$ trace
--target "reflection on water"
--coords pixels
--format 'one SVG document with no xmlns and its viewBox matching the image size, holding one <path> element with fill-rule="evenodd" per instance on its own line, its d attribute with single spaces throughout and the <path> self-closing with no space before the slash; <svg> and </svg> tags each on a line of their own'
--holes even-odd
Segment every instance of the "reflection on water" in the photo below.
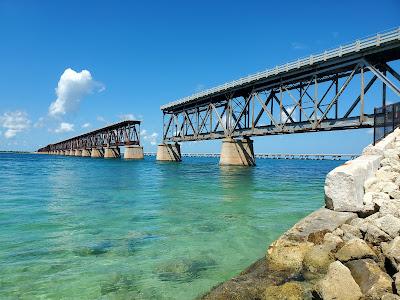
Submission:
<svg viewBox="0 0 400 300">
<path fill-rule="evenodd" d="M 153 157 L 140 161 L 109 160 L 53 156 L 0 154 L 0 225 L 8 230 L 0 230 L 0 295 L 5 298 L 147 299 L 192 299 L 218 283 L 236 274 L 265 253 L 267 245 L 300 218 L 321 205 L 323 201 L 323 181 L 326 173 L 340 163 L 328 161 L 289 161 L 259 160 L 255 168 L 219 167 L 217 159 L 205 158 L 187 158 L 181 163 L 156 163 Z"/>
</svg>

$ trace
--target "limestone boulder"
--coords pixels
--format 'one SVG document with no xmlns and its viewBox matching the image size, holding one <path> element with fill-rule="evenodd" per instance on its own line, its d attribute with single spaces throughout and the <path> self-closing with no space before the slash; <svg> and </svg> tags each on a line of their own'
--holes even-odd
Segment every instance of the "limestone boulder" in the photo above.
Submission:
<svg viewBox="0 0 400 300">
<path fill-rule="evenodd" d="M 383 182 L 382 183 L 382 192 L 389 194 L 399 189 L 399 187 L 393 182 L 385 181 Z"/>
<path fill-rule="evenodd" d="M 393 275 L 393 276 L 395 287 L 398 293 L 399 291 L 400 293 L 400 272 Z"/>
<path fill-rule="evenodd" d="M 357 260 L 351 261 L 345 264 L 349 268 L 351 272 L 352 276 L 360 288 L 364 296 L 364 298 L 374 300 L 380 300 L 383 295 L 387 293 L 392 293 L 392 280 L 390 276 L 381 270 L 381 269 L 376 262 L 370 259 L 363 259 L 361 260 Z"/>
<path fill-rule="evenodd" d="M 364 183 L 367 179 L 373 176 L 380 164 L 381 156 L 377 155 L 370 155 L 368 156 L 362 156 L 347 162 L 328 173 L 325 183 L 325 203 L 327 208 L 337 211 L 343 211 L 356 212 L 363 209 Z"/>
<path fill-rule="evenodd" d="M 374 252 L 368 245 L 365 241 L 359 238 L 355 238 L 353 239 L 348 241 L 340 248 L 336 254 L 336 258 L 342 262 L 346 262 L 352 260 L 366 258 L 376 258 L 376 254 Z"/>
<path fill-rule="evenodd" d="M 399 265 L 400 261 L 400 237 L 397 237 L 394 239 L 389 243 L 384 243 L 381 245 L 382 251 L 385 256 L 390 262 L 393 268 L 394 268 L 399 271 L 400 271 Z"/>
<path fill-rule="evenodd" d="M 381 299 L 382 300 L 400 300 L 400 296 L 399 296 L 395 294 L 389 293 L 387 293 L 383 295 Z"/>
<path fill-rule="evenodd" d="M 379 215 L 382 216 L 389 214 L 399 218 L 400 216 L 400 201 L 398 201 L 394 199 L 390 199 L 389 201 L 384 201 L 381 206 L 379 211 Z"/>
<path fill-rule="evenodd" d="M 387 214 L 373 221 L 373 224 L 393 238 L 394 238 L 400 234 L 400 219 L 395 217 L 391 214 Z"/>
<path fill-rule="evenodd" d="M 399 155 L 400 153 L 398 149 L 394 148 L 390 149 L 388 149 L 384 151 L 384 158 L 390 158 L 398 161 L 400 160 Z"/>
<path fill-rule="evenodd" d="M 390 198 L 388 194 L 383 192 L 366 192 L 363 199 L 364 205 L 365 205 L 374 209 L 377 205 L 378 207 L 382 206 L 383 202 L 389 200 Z"/>
<path fill-rule="evenodd" d="M 267 287 L 264 293 L 264 299 L 267 300 L 300 300 L 304 299 L 304 290 L 301 284 L 297 282 L 288 282 L 280 286 L 271 286 Z"/>
<path fill-rule="evenodd" d="M 292 241 L 282 238 L 274 242 L 268 249 L 266 259 L 269 266 L 273 271 L 282 272 L 289 274 L 288 276 L 295 276 L 302 271 L 303 264 L 303 260 L 306 253 L 313 247 L 313 243 L 309 242 L 300 242 Z"/>
<path fill-rule="evenodd" d="M 373 224 L 369 223 L 366 225 L 366 229 L 365 240 L 369 242 L 374 245 L 378 245 L 382 243 L 382 242 L 386 242 L 391 240 L 391 237 L 386 233 L 380 229 L 375 225 Z"/>
<path fill-rule="evenodd" d="M 384 167 L 380 169 L 375 173 L 375 175 L 379 181 L 387 181 L 392 182 L 394 183 L 398 176 L 398 173 L 396 172 L 390 171 L 393 170 L 389 167 Z"/>
<path fill-rule="evenodd" d="M 335 235 L 332 233 L 326 233 L 324 237 L 324 240 L 323 245 L 333 252 L 336 252 L 337 249 L 342 246 L 344 242 L 343 241 L 339 236 Z"/>
<path fill-rule="evenodd" d="M 344 242 L 346 242 L 355 238 L 362 238 L 362 234 L 359 228 L 352 226 L 348 224 L 345 224 L 341 227 L 344 232 L 343 236 L 342 238 Z"/>
<path fill-rule="evenodd" d="M 322 299 L 327 300 L 359 300 L 362 296 L 361 289 L 353 278 L 349 269 L 340 262 L 336 261 L 329 265 L 328 271 L 325 277 L 316 284 L 315 290 Z"/>
<path fill-rule="evenodd" d="M 393 190 L 393 191 L 389 193 L 389 195 L 391 199 L 395 199 L 399 201 L 400 201 L 400 190 L 396 189 L 398 190 Z"/>
<path fill-rule="evenodd" d="M 329 266 L 334 260 L 334 256 L 329 246 L 325 245 L 316 245 L 310 249 L 305 255 L 303 261 L 303 274 L 306 279 L 313 279 L 317 277 L 321 274 L 325 274 L 327 271 Z"/>
<path fill-rule="evenodd" d="M 397 168 L 395 169 L 400 168 L 400 160 L 396 158 L 391 158 L 385 158 L 381 160 L 380 165 L 383 167 L 387 166 Z"/>
</svg>

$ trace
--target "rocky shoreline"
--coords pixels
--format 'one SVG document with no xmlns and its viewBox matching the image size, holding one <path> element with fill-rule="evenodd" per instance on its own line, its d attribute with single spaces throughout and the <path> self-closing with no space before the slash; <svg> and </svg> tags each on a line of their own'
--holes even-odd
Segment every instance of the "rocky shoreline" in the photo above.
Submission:
<svg viewBox="0 0 400 300">
<path fill-rule="evenodd" d="M 400 129 L 396 130 L 374 146 L 370 145 L 364 149 L 363 155 L 336 168 L 327 175 L 325 183 L 325 207 L 312 213 L 300 221 L 269 246 L 266 256 L 256 262 L 237 276 L 215 287 L 200 299 L 337 299 L 385 299 L 400 299 Z"/>
</svg>

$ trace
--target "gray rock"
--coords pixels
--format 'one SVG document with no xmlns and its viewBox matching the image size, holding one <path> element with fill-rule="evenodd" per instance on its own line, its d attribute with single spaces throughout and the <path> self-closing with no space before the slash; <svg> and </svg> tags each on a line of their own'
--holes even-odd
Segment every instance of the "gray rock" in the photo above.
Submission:
<svg viewBox="0 0 400 300">
<path fill-rule="evenodd" d="M 377 219 L 373 221 L 373 224 L 377 226 L 380 229 L 388 234 L 393 238 L 394 238 L 400 234 L 400 219 L 397 218 L 390 214 L 387 214 L 382 217 Z"/>
<path fill-rule="evenodd" d="M 393 277 L 395 286 L 398 293 L 399 291 L 400 293 L 400 273 L 396 273 Z"/>
<path fill-rule="evenodd" d="M 331 263 L 328 269 L 326 276 L 316 284 L 316 291 L 322 299 L 327 300 L 359 300 L 362 296 L 361 289 L 353 278 L 349 269 L 340 262 L 336 261 Z"/>
<path fill-rule="evenodd" d="M 346 262 L 352 260 L 366 258 L 376 258 L 376 255 L 373 250 L 369 247 L 365 241 L 359 238 L 355 238 L 346 242 L 339 250 L 336 254 L 336 258 L 342 262 Z"/>
<path fill-rule="evenodd" d="M 389 214 L 390 214 L 396 217 L 400 217 L 400 201 L 389 199 L 389 201 L 385 201 L 380 208 L 379 212 L 379 216 L 383 216 Z"/>
<path fill-rule="evenodd" d="M 388 149 L 384 151 L 384 158 L 391 158 L 395 160 L 399 160 L 399 151 L 397 149 L 393 148 L 394 149 Z"/>
<path fill-rule="evenodd" d="M 343 224 L 340 228 L 342 229 L 344 233 L 342 238 L 345 242 L 352 239 L 357 238 L 362 238 L 362 235 L 359 229 L 359 228 L 353 226 L 348 224 Z"/>
<path fill-rule="evenodd" d="M 386 258 L 390 261 L 392 266 L 399 271 L 400 271 L 399 267 L 400 259 L 400 237 L 397 237 L 394 239 L 389 243 L 384 243 L 381 245 L 382 251 Z"/>
<path fill-rule="evenodd" d="M 382 167 L 386 166 L 393 167 L 397 167 L 395 168 L 399 167 L 400 169 L 400 161 L 398 159 L 390 158 L 386 158 L 382 159 L 380 164 L 381 164 Z"/>
<path fill-rule="evenodd" d="M 376 172 L 375 175 L 378 179 L 378 180 L 382 181 L 395 182 L 396 178 L 397 180 L 398 173 L 390 171 L 388 171 L 388 169 L 393 170 L 389 167 L 383 167 Z"/>
<path fill-rule="evenodd" d="M 388 194 L 383 192 L 366 192 L 364 196 L 363 201 L 366 206 L 370 206 L 374 209 L 376 204 L 378 207 L 382 206 L 383 202 L 389 200 L 390 198 Z"/>
<path fill-rule="evenodd" d="M 396 179 L 395 184 L 398 186 L 400 186 L 400 176 Z"/>
<path fill-rule="evenodd" d="M 380 243 L 385 242 L 391 240 L 391 237 L 386 233 L 380 229 L 376 226 L 370 223 L 368 223 L 365 236 L 365 240 L 375 245 L 379 245 Z"/>
<path fill-rule="evenodd" d="M 338 228 L 336 229 L 331 233 L 339 237 L 342 237 L 344 233 L 342 229 Z"/>
<path fill-rule="evenodd" d="M 339 236 L 335 235 L 332 233 L 326 233 L 324 237 L 324 241 L 323 245 L 324 245 L 329 249 L 332 251 L 336 251 L 344 242 L 343 241 Z"/>
<path fill-rule="evenodd" d="M 395 190 L 389 193 L 390 198 L 395 199 L 399 201 L 400 201 L 400 190 Z"/>
<path fill-rule="evenodd" d="M 383 295 L 387 293 L 392 293 L 392 281 L 391 277 L 380 269 L 376 262 L 370 259 L 364 259 L 360 260 L 356 260 L 346 263 L 346 266 L 350 269 L 352 276 L 360 288 L 365 298 L 375 300 L 380 300 Z"/>
<path fill-rule="evenodd" d="M 382 191 L 388 194 L 389 194 L 394 191 L 398 190 L 400 188 L 393 182 L 384 181 L 382 187 Z"/>
<path fill-rule="evenodd" d="M 381 191 L 381 187 L 379 191 L 377 187 L 377 186 L 380 181 L 374 176 L 369 178 L 364 182 L 364 188 L 365 192 L 377 192 Z"/>
<path fill-rule="evenodd" d="M 331 248 L 326 245 L 316 245 L 310 249 L 305 255 L 303 261 L 303 274 L 306 279 L 311 279 L 315 278 L 321 274 L 326 274 L 327 271 L 330 264 L 334 261 L 334 257 L 331 251 Z"/>
<path fill-rule="evenodd" d="M 395 294 L 387 293 L 388 294 L 384 294 L 381 299 L 382 300 L 400 300 L 400 296 L 399 296 Z"/>
<path fill-rule="evenodd" d="M 300 300 L 304 299 L 304 290 L 301 284 L 297 282 L 288 282 L 280 286 L 271 286 L 267 287 L 264 293 L 264 299 L 267 300 Z"/>
</svg>

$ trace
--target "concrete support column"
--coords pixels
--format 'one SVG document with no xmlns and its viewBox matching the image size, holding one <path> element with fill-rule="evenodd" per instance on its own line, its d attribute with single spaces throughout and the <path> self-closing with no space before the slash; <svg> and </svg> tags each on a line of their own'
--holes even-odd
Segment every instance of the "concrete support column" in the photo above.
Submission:
<svg viewBox="0 0 400 300">
<path fill-rule="evenodd" d="M 144 155 L 143 148 L 142 146 L 135 145 L 125 146 L 124 159 L 144 159 Z"/>
<path fill-rule="evenodd" d="M 157 152 L 156 160 L 161 161 L 175 161 L 177 162 L 181 161 L 181 155 L 180 144 L 176 143 L 172 144 L 164 144 L 164 143 L 158 145 Z"/>
<path fill-rule="evenodd" d="M 82 156 L 82 150 L 80 149 L 76 149 L 74 153 L 74 156 L 80 156 L 78 157 Z"/>
<path fill-rule="evenodd" d="M 64 152 L 64 150 L 60 150 L 59 153 L 61 155 L 65 155 Z"/>
<path fill-rule="evenodd" d="M 119 147 L 105 147 L 104 150 L 104 158 L 119 158 L 120 156 L 120 151 Z"/>
<path fill-rule="evenodd" d="M 76 151 L 71 149 L 69 152 L 69 156 L 74 156 L 75 152 Z"/>
<path fill-rule="evenodd" d="M 103 149 L 92 148 L 91 151 L 91 156 L 92 158 L 96 158 L 103 157 L 104 155 L 103 151 L 101 150 Z"/>
<path fill-rule="evenodd" d="M 248 166 L 255 166 L 255 159 L 253 146 L 253 142 L 250 138 L 245 138 L 240 140 L 236 140 L 231 138 L 226 138 L 222 140 L 222 145 L 220 159 L 220 165 L 225 165 Z"/>
<path fill-rule="evenodd" d="M 89 157 L 91 156 L 91 152 L 90 149 L 82 149 L 82 153 L 81 156 L 84 157 Z"/>
</svg>

